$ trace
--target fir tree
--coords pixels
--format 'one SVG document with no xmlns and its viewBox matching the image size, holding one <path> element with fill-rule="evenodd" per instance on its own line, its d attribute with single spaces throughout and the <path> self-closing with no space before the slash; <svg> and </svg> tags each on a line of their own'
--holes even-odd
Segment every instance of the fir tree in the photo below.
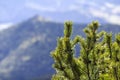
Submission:
<svg viewBox="0 0 120 80">
<path fill-rule="evenodd" d="M 117 34 L 115 37 L 114 42 L 112 38 L 112 33 L 108 33 L 104 31 L 98 32 L 99 24 L 97 21 L 93 21 L 92 23 L 87 26 L 84 30 L 86 37 L 85 38 L 78 35 L 72 40 L 71 38 L 72 30 L 72 22 L 65 22 L 64 31 L 64 36 L 60 38 L 58 38 L 57 45 L 56 49 L 51 53 L 52 57 L 53 57 L 55 62 L 53 66 L 55 68 L 56 72 L 57 73 L 53 75 L 52 80 L 120 80 L 120 34 Z M 74 49 L 76 44 L 80 44 L 81 49 L 80 51 L 80 55 L 81 56 L 75 57 L 75 49 Z"/>
</svg>

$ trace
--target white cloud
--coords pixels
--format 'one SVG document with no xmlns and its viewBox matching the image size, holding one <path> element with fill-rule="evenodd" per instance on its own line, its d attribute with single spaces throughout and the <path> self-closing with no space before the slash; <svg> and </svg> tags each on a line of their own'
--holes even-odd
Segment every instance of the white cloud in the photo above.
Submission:
<svg viewBox="0 0 120 80">
<path fill-rule="evenodd" d="M 118 5 L 117 5 L 107 2 L 101 4 L 101 3 L 95 1 L 81 0 L 82 1 L 78 0 L 74 0 L 76 1 L 76 3 L 80 4 L 77 6 L 71 6 L 69 7 L 73 10 L 79 11 L 77 12 L 84 14 L 86 16 L 90 17 L 90 15 L 93 15 L 91 17 L 94 17 L 103 19 L 109 23 L 116 24 L 120 25 L 120 6 Z"/>
<path fill-rule="evenodd" d="M 109 23 L 113 24 L 117 24 L 120 25 L 120 6 L 118 5 L 117 5 L 110 3 L 107 2 L 101 6 L 100 7 L 99 3 L 97 7 L 99 8 L 94 7 L 91 5 L 88 9 L 88 13 L 90 13 L 90 15 L 93 15 L 91 16 L 103 19 Z"/>
<path fill-rule="evenodd" d="M 32 2 L 28 2 L 30 3 L 26 3 L 25 6 L 32 9 L 42 11 L 46 11 L 55 12 L 57 10 L 53 7 L 47 6 L 45 6 Z"/>
<path fill-rule="evenodd" d="M 40 11 L 42 11 L 47 12 L 45 11 L 50 12 L 62 12 L 63 13 L 69 11 L 80 11 L 80 9 L 82 5 L 76 5 L 76 4 L 78 1 L 75 2 L 74 0 L 72 4 L 71 2 L 67 4 L 66 5 L 66 1 L 62 0 L 55 0 L 54 3 L 54 5 L 44 5 L 46 4 L 42 5 L 34 2 L 26 2 L 25 6 L 28 8 Z M 81 0 L 78 4 L 82 3 L 80 4 L 82 4 L 84 0 L 82 2 Z M 70 0 L 68 0 L 68 1 L 69 1 Z"/>
<path fill-rule="evenodd" d="M 118 15 L 112 14 L 102 10 L 90 9 L 90 13 L 94 16 L 100 18 L 102 18 L 108 22 L 113 24 L 117 24 L 120 25 L 120 16 Z"/>
<path fill-rule="evenodd" d="M 115 6 L 112 4 L 107 2 L 106 1 L 105 6 L 109 8 L 113 8 Z"/>
<path fill-rule="evenodd" d="M 109 9 L 110 7 L 110 11 L 115 14 L 120 14 L 120 5 L 116 5 L 111 3 L 106 2 L 105 4 L 106 8 L 108 8 Z"/>
<path fill-rule="evenodd" d="M 107 2 L 103 2 L 99 3 L 99 1 L 91 0 L 92 1 L 86 0 L 76 0 L 72 2 L 70 2 L 66 4 L 66 2 L 67 0 L 66 1 L 62 0 L 56 0 L 56 1 L 54 0 L 54 2 L 55 2 L 53 6 L 52 5 L 50 6 L 51 5 L 45 6 L 47 5 L 41 5 L 36 3 L 30 2 L 27 3 L 26 6 L 33 9 L 43 11 L 55 12 L 59 12 L 64 13 L 70 11 L 75 11 L 81 14 L 82 14 L 87 17 L 91 18 L 94 17 L 103 19 L 110 23 L 115 24 L 120 24 L 120 6 L 118 5 L 116 5 L 112 3 Z M 92 17 L 91 16 L 92 14 Z"/>
<path fill-rule="evenodd" d="M 0 25 L 0 30 L 6 29 L 12 26 L 14 24 L 12 23 L 3 23 L 1 24 Z"/>
<path fill-rule="evenodd" d="M 110 17 L 109 16 L 109 14 L 101 10 L 93 9 L 94 8 L 89 8 L 89 14 L 90 12 L 93 16 L 101 18 L 101 17 L 106 18 Z"/>
<path fill-rule="evenodd" d="M 92 7 L 98 7 L 98 3 L 97 5 L 95 1 L 83 0 L 75 0 L 76 4 L 79 4 L 79 7 L 85 5 Z"/>
</svg>

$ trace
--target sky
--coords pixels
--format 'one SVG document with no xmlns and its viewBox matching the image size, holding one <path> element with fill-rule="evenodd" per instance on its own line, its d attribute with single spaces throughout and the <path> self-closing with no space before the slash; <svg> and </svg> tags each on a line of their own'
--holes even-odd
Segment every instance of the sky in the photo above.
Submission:
<svg viewBox="0 0 120 80">
<path fill-rule="evenodd" d="M 91 22 L 93 20 L 100 20 L 101 22 L 105 22 L 113 24 L 117 24 L 120 25 L 120 1 L 118 0 L 0 0 L 0 29 L 3 29 L 14 24 L 16 24 L 23 21 L 28 19 L 36 15 L 40 15 L 38 16 L 44 17 L 53 21 L 62 22 L 66 21 L 67 20 L 71 20 L 75 22 Z"/>
</svg>

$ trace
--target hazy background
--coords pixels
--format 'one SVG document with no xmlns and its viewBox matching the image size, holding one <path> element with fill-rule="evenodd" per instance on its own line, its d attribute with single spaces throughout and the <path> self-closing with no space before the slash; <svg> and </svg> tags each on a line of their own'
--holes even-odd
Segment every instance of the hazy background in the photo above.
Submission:
<svg viewBox="0 0 120 80">
<path fill-rule="evenodd" d="M 94 20 L 98 20 L 99 21 L 101 25 L 99 29 L 100 32 L 100 30 L 104 30 L 108 32 L 113 32 L 111 33 L 115 34 L 120 32 L 120 0 L 0 0 L 0 80 L 50 80 L 51 76 L 55 73 L 54 69 L 52 68 L 52 64 L 54 63 L 53 59 L 50 56 L 50 52 L 55 49 L 56 45 L 57 41 L 56 43 L 57 38 L 63 36 L 63 31 L 64 27 L 63 26 L 64 21 L 69 20 L 70 20 L 74 22 L 73 29 L 73 33 L 72 38 L 79 34 L 80 35 L 84 37 L 85 36 L 82 30 L 84 29 L 86 25 Z M 77 45 L 76 50 L 77 55 L 79 55 L 79 45 L 78 47 Z"/>
<path fill-rule="evenodd" d="M 87 22 L 91 22 L 91 20 L 99 20 L 101 22 L 105 22 L 113 24 L 119 24 L 120 26 L 120 1 L 118 0 L 0 0 L 0 22 L 1 28 L 3 28 L 10 25 L 15 24 L 34 16 L 35 15 L 39 15 L 53 21 L 60 22 L 64 22 L 66 20 L 72 20 L 73 22 L 77 22 L 82 23 L 82 22 L 86 23 Z"/>
</svg>

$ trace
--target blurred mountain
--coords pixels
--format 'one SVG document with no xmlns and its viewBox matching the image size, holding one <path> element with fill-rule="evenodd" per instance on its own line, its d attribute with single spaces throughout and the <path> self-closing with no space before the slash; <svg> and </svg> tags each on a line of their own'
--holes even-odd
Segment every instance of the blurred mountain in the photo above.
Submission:
<svg viewBox="0 0 120 80">
<path fill-rule="evenodd" d="M 51 75 L 55 72 L 54 71 L 52 67 L 53 61 L 53 60 L 50 55 L 50 52 L 55 49 L 56 44 L 57 42 L 57 38 L 63 36 L 63 30 L 64 28 L 62 23 L 57 23 L 43 18 L 39 16 L 34 16 L 34 17 L 27 20 L 14 26 L 0 32 L 0 80 L 50 80 Z M 105 24 L 101 26 L 99 30 L 105 30 L 109 32 L 112 31 L 113 33 L 117 33 L 120 32 L 120 26 L 116 25 Z M 74 24 L 73 31 L 74 34 L 73 34 L 72 38 L 77 34 L 84 36 L 84 34 L 82 31 L 86 25 L 87 24 Z M 79 52 L 77 46 L 76 50 L 77 54 Z"/>
</svg>

